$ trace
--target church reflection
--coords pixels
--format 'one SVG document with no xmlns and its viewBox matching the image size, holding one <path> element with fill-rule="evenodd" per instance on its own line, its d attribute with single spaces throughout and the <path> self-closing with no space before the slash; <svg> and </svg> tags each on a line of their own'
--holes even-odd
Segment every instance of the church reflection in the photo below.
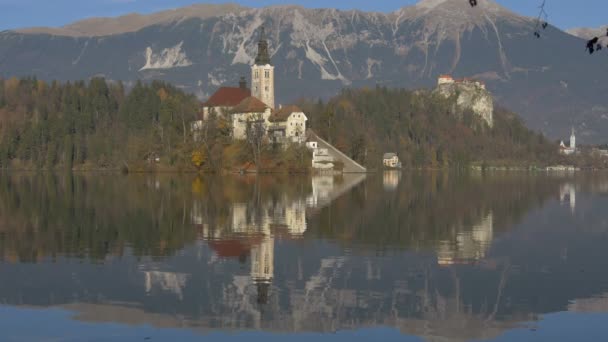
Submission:
<svg viewBox="0 0 608 342">
<path fill-rule="evenodd" d="M 225 224 L 217 224 L 212 227 L 206 222 L 198 201 L 194 201 L 191 216 L 192 223 L 200 228 L 200 236 L 215 252 L 217 257 L 224 258 L 236 258 L 243 264 L 249 258 L 250 282 L 257 288 L 257 304 L 267 304 L 274 276 L 275 252 L 275 246 L 277 239 L 286 240 L 298 240 L 303 238 L 307 228 L 307 211 L 316 212 L 360 183 L 365 179 L 365 175 L 354 175 L 338 178 L 332 175 L 319 175 L 311 178 L 311 184 L 312 192 L 304 198 L 291 198 L 286 197 L 258 202 L 240 203 L 231 203 L 229 211 L 229 216 Z"/>
<path fill-rule="evenodd" d="M 235 203 L 231 205 L 229 224 L 222 226 L 216 226 L 212 228 L 207 223 L 203 223 L 203 218 L 197 215 L 197 210 L 193 209 L 193 223 L 202 225 L 201 236 L 215 252 L 218 257 L 225 258 L 237 258 L 242 264 L 249 259 L 250 279 L 257 288 L 258 303 L 266 304 L 274 275 L 274 254 L 276 235 L 293 238 L 300 238 L 306 230 L 305 208 L 302 202 L 297 202 L 286 204 L 280 203 L 263 203 L 260 208 L 254 208 L 245 203 Z"/>
<path fill-rule="evenodd" d="M 570 183 L 565 183 L 560 186 L 560 202 L 563 203 L 568 203 L 572 212 L 574 213 L 576 208 L 576 187 L 574 184 Z"/>
<path fill-rule="evenodd" d="M 481 221 L 471 227 L 461 227 L 455 231 L 453 239 L 449 240 L 440 240 L 437 247 L 437 257 L 439 265 L 446 266 L 457 264 L 465 264 L 479 261 L 486 257 L 487 252 L 491 245 L 494 237 L 493 220 L 493 215 L 490 211 L 485 217 L 482 217 Z"/>
</svg>

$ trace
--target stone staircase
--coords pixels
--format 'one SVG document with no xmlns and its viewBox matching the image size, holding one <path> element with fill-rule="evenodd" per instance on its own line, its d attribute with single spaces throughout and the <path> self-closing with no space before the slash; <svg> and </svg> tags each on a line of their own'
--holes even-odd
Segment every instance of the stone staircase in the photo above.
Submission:
<svg viewBox="0 0 608 342">
<path fill-rule="evenodd" d="M 308 130 L 307 135 L 309 143 L 310 142 L 314 141 L 318 143 L 317 149 L 326 149 L 331 157 L 337 162 L 341 162 L 344 166 L 342 172 L 345 173 L 367 173 L 367 169 L 361 165 L 350 158 L 342 152 L 332 145 L 320 137 L 312 130 Z"/>
</svg>

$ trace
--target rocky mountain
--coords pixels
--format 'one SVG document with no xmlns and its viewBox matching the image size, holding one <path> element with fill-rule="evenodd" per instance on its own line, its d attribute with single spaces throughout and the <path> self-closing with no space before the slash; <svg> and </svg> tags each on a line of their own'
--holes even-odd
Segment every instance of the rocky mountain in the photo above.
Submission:
<svg viewBox="0 0 608 342">
<path fill-rule="evenodd" d="M 217 7 L 207 15 L 174 10 L 182 14 L 162 16 L 135 26 L 126 25 L 118 31 L 107 31 L 78 23 L 63 29 L 81 33 L 37 30 L 7 31 L 0 33 L 0 77 L 31 75 L 44 79 L 72 80 L 100 76 L 129 83 L 135 80 L 164 79 L 205 98 L 221 85 L 237 84 L 240 75 L 247 75 L 255 54 L 259 28 L 266 25 L 276 71 L 278 103 L 285 103 L 304 97 L 330 97 L 344 87 L 373 87 L 377 85 L 396 87 L 434 87 L 440 74 L 452 74 L 455 78 L 472 77 L 484 81 L 499 103 L 521 114 L 529 125 L 554 138 L 566 136 L 572 126 L 577 128 L 581 142 L 604 142 L 608 126 L 608 102 L 603 95 L 608 87 L 602 76 L 608 68 L 603 54 L 588 56 L 584 49 L 584 41 L 549 25 L 539 40 L 533 37 L 535 21 L 516 14 L 490 0 L 480 0 L 477 7 L 471 8 L 465 0 L 425 0 L 392 13 L 373 13 L 327 9 L 307 9 L 295 6 L 279 6 L 256 9 L 228 5 Z"/>
<path fill-rule="evenodd" d="M 82 37 L 91 37 L 113 35 L 137 31 L 148 26 L 178 22 L 184 20 L 191 18 L 198 18 L 203 19 L 216 16 L 220 16 L 244 10 L 245 8 L 235 4 L 215 5 L 217 4 L 196 4 L 190 6 L 163 11 L 149 15 L 142 15 L 137 13 L 133 13 L 114 18 L 92 18 L 79 21 L 59 28 L 51 27 L 36 27 L 17 30 L 17 32 L 29 34 L 46 34 L 63 36 Z"/>
<path fill-rule="evenodd" d="M 597 37 L 600 39 L 599 43 L 604 46 L 608 44 L 608 24 L 600 27 L 594 28 L 574 28 L 566 30 L 566 32 L 577 37 L 587 40 Z"/>
<path fill-rule="evenodd" d="M 585 39 L 590 39 L 594 37 L 606 36 L 607 35 L 608 25 L 607 25 L 595 28 L 574 28 L 566 30 L 566 32 L 578 37 Z"/>
<path fill-rule="evenodd" d="M 494 103 L 492 95 L 486 90 L 485 85 L 479 82 L 467 81 L 454 82 L 451 78 L 446 80 L 446 78 L 442 77 L 438 86 L 436 92 L 447 98 L 454 97 L 456 98 L 456 105 L 459 109 L 470 110 L 481 118 L 492 128 L 494 124 L 493 112 L 494 110 Z"/>
</svg>

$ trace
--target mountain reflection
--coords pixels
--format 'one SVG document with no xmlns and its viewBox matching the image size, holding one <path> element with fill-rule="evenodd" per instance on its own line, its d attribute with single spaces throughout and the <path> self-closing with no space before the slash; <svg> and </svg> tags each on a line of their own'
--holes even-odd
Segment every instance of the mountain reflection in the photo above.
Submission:
<svg viewBox="0 0 608 342">
<path fill-rule="evenodd" d="M 605 249 L 608 233 L 604 212 L 608 199 L 608 179 L 598 176 L 555 176 L 419 173 L 394 172 L 370 176 L 231 177 L 193 178 L 166 176 L 67 176 L 5 175 L 0 178 L 0 251 L 4 262 L 0 263 L 0 300 L 4 305 L 49 307 L 60 306 L 75 311 L 79 320 L 227 331 L 255 329 L 286 332 L 323 332 L 384 326 L 432 339 L 464 340 L 492 338 L 523 322 L 536 320 L 542 314 L 560 311 L 587 312 L 606 311 L 608 253 Z"/>
</svg>

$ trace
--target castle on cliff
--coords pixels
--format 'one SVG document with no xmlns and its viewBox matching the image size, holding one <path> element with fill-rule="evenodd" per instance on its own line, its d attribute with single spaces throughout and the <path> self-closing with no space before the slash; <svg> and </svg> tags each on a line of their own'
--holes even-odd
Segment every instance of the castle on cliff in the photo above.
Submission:
<svg viewBox="0 0 608 342">
<path fill-rule="evenodd" d="M 440 75 L 438 79 L 436 91 L 440 94 L 447 98 L 456 96 L 457 106 L 461 109 L 466 109 L 471 110 L 485 121 L 491 127 L 493 127 L 493 116 L 494 108 L 493 97 L 486 88 L 486 85 L 480 81 L 466 78 L 462 79 L 455 79 L 449 75 Z"/>
<path fill-rule="evenodd" d="M 452 76 L 448 75 L 441 75 L 438 79 L 438 86 L 446 85 L 450 85 L 454 84 L 459 85 L 470 85 L 475 87 L 479 89 L 486 90 L 486 86 L 484 82 L 477 80 L 465 78 L 463 79 L 454 79 Z"/>
</svg>

